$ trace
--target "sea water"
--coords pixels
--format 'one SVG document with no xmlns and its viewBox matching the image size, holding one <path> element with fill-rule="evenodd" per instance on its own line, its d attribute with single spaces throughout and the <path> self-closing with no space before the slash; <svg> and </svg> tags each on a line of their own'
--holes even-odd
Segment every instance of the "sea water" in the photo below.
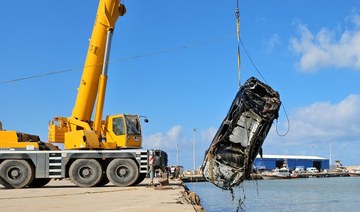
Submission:
<svg viewBox="0 0 360 212">
<path fill-rule="evenodd" d="M 239 187 L 234 189 L 234 200 L 230 191 L 221 190 L 212 184 L 207 182 L 186 183 L 187 187 L 192 191 L 200 195 L 201 203 L 207 212 L 228 211 L 236 211 L 240 203 L 242 211 L 307 211 L 360 211 L 360 177 L 335 177 L 333 178 L 305 178 L 285 180 L 268 180 L 246 181 Z"/>
</svg>

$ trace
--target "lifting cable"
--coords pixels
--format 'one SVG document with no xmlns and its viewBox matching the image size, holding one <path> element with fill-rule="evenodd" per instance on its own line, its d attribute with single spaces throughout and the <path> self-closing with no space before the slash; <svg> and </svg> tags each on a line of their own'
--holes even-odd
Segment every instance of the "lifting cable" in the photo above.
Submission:
<svg viewBox="0 0 360 212">
<path fill-rule="evenodd" d="M 257 67 L 255 63 L 252 59 L 247 50 L 242 40 L 240 40 L 241 46 L 242 46 L 247 57 L 250 61 L 252 65 L 265 83 L 268 84 L 269 84 L 265 78 Z M 278 126 L 278 119 L 276 119 L 276 132 L 279 136 L 283 137 L 287 135 L 289 133 L 290 127 L 290 123 L 288 115 L 285 107 L 283 103 L 282 102 L 281 106 L 283 110 L 286 117 L 287 123 L 287 130 L 282 134 L 279 133 Z"/>
<path fill-rule="evenodd" d="M 268 84 L 269 84 L 265 78 L 261 73 L 259 69 L 257 67 L 255 63 L 250 56 L 242 40 L 240 40 L 241 46 L 242 46 L 247 57 L 250 61 L 252 65 L 265 83 Z M 281 106 L 283 110 L 286 117 L 287 123 L 287 130 L 282 134 L 279 133 L 278 126 L 278 119 L 276 119 L 276 132 L 279 136 L 283 137 L 285 136 L 289 133 L 290 127 L 290 123 L 288 115 L 285 107 L 283 103 L 282 102 Z"/>
<path fill-rule="evenodd" d="M 287 123 L 287 130 L 282 134 L 279 133 L 278 128 L 278 119 L 276 119 L 276 131 L 278 135 L 282 137 L 286 136 L 289 132 L 290 128 L 290 123 L 288 115 L 285 107 L 283 103 L 282 102 L 281 106 L 283 110 L 286 117 Z M 242 40 L 240 40 L 241 45 L 243 48 L 246 55 L 250 61 L 252 65 L 255 69 L 256 71 L 264 81 L 267 84 L 269 84 L 265 78 L 261 73 L 259 69 L 257 67 L 255 63 L 250 56 Z"/>
<path fill-rule="evenodd" d="M 240 15 L 238 3 L 238 0 L 236 0 L 236 8 L 235 12 L 236 20 L 236 24 L 237 42 L 237 63 L 238 79 L 238 83 L 239 89 L 241 86 L 241 75 L 240 68 L 241 64 L 240 49 Z"/>
<path fill-rule="evenodd" d="M 241 38 L 240 37 L 240 21 L 239 0 L 236 0 L 236 8 L 235 12 L 236 20 L 237 43 L 237 65 L 238 77 L 238 81 L 239 89 L 241 86 L 241 76 L 240 67 L 241 63 L 240 54 L 240 45 L 242 46 L 246 55 L 250 61 L 252 65 L 255 69 L 256 71 L 264 81 L 267 84 L 269 84 L 266 80 L 264 76 L 263 76 L 250 56 Z M 289 133 L 290 127 L 290 123 L 289 118 L 287 112 L 283 103 L 282 102 L 281 106 L 283 110 L 286 117 L 287 123 L 287 130 L 282 134 L 279 133 L 278 128 L 278 119 L 276 119 L 276 131 L 279 136 L 285 136 Z"/>
</svg>

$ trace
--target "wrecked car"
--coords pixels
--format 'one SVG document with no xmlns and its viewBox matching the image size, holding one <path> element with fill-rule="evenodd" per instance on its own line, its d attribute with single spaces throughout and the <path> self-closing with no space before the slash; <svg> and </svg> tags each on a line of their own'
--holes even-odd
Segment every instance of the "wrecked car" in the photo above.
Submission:
<svg viewBox="0 0 360 212">
<path fill-rule="evenodd" d="M 226 190 L 239 185 L 244 179 L 249 178 L 252 170 L 252 164 L 258 154 L 267 135 L 271 127 L 273 120 L 278 118 L 278 112 L 281 104 L 280 100 L 279 93 L 256 78 L 252 77 L 246 81 L 244 85 L 240 87 L 231 106 L 229 111 L 214 137 L 210 146 L 205 155 L 201 168 L 203 174 L 206 179 L 221 188 Z"/>
</svg>

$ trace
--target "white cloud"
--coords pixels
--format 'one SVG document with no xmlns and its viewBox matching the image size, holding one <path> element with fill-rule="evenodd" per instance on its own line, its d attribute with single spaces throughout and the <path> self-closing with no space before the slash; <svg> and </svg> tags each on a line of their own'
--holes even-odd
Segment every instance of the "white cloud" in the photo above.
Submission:
<svg viewBox="0 0 360 212">
<path fill-rule="evenodd" d="M 179 159 L 180 164 L 187 168 L 193 167 L 193 138 L 192 129 L 186 130 L 180 125 L 176 125 L 164 132 L 158 132 L 144 137 L 143 145 L 145 149 L 160 149 L 166 151 L 168 154 L 169 164 L 175 164 L 177 152 L 176 151 L 176 145 L 179 144 Z M 210 127 L 211 128 L 198 130 L 195 135 L 197 166 L 198 166 L 202 163 L 205 152 L 209 147 L 217 129 Z"/>
<path fill-rule="evenodd" d="M 332 163 L 336 160 L 340 160 L 347 165 L 360 165 L 358 159 L 358 150 L 360 146 L 360 95 L 350 95 L 338 103 L 324 102 L 317 102 L 307 106 L 295 110 L 290 116 L 290 131 L 284 138 L 277 135 L 275 126 L 273 126 L 263 146 L 264 154 L 270 154 L 315 155 L 327 158 L 332 158 Z M 286 124 L 282 125 L 282 120 L 278 127 L 281 134 L 286 127 Z M 330 142 L 332 147 L 332 153 L 330 157 Z M 281 116 L 279 121 L 285 118 Z"/>
<path fill-rule="evenodd" d="M 182 137 L 182 126 L 178 125 L 175 126 L 174 126 L 166 133 L 166 137 L 171 141 L 175 141 L 181 137 Z"/>
<path fill-rule="evenodd" d="M 318 102 L 308 106 L 297 109 L 290 117 L 290 123 L 291 127 L 288 135 L 281 139 L 275 135 L 274 128 L 271 133 L 271 143 L 278 143 L 277 140 L 283 140 L 281 143 L 285 145 L 294 145 L 307 143 L 310 144 L 324 141 L 328 142 L 333 139 L 337 140 L 352 141 L 360 140 L 360 95 L 349 95 L 349 96 L 337 104 L 328 102 Z"/>
<path fill-rule="evenodd" d="M 163 148 L 172 149 L 176 148 L 176 144 L 182 145 L 186 145 L 192 148 L 192 133 L 187 133 L 187 135 L 184 135 L 183 128 L 181 125 L 175 125 L 169 129 L 165 132 L 158 132 L 144 137 L 144 147 L 149 148 Z M 202 147 L 206 147 L 207 148 L 210 144 L 216 133 L 217 129 L 210 127 L 211 128 L 200 130 L 199 134 L 195 134 L 196 143 Z"/>
<path fill-rule="evenodd" d="M 346 20 L 351 23 L 351 29 L 344 30 L 337 38 L 336 36 L 336 32 L 323 27 L 319 32 L 315 33 L 311 32 L 306 25 L 302 24 L 298 25 L 300 36 L 291 38 L 290 42 L 290 46 L 293 51 L 300 55 L 298 65 L 301 70 L 305 72 L 313 72 L 319 69 L 328 67 L 345 68 L 350 68 L 360 70 L 360 15 L 354 12 L 351 16 L 347 17 Z"/>
<path fill-rule="evenodd" d="M 201 137 L 203 142 L 204 140 L 204 142 L 209 144 L 209 146 L 214 137 L 217 131 L 218 130 L 213 127 L 211 127 L 207 129 L 201 131 Z"/>
<path fill-rule="evenodd" d="M 147 136 L 145 136 L 144 141 L 144 147 L 149 148 L 159 149 L 164 148 L 175 148 L 177 143 L 178 144 L 182 142 L 183 142 L 184 138 L 182 131 L 182 126 L 178 125 L 171 127 L 166 133 L 160 132 Z"/>
<path fill-rule="evenodd" d="M 359 12 L 360 12 L 359 10 L 354 9 L 351 14 L 352 15 L 350 15 L 346 17 L 346 21 L 353 23 L 355 26 L 359 28 L 360 26 L 360 16 Z"/>
</svg>

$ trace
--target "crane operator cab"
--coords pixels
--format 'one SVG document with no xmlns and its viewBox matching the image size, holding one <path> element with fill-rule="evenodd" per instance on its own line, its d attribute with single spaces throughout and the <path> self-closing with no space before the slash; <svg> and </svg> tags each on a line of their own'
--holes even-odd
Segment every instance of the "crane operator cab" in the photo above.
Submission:
<svg viewBox="0 0 360 212">
<path fill-rule="evenodd" d="M 104 129 L 105 138 L 105 142 L 116 143 L 118 147 L 125 148 L 138 148 L 142 146 L 142 141 L 141 126 L 139 116 L 136 115 L 120 114 L 118 115 L 108 116 L 106 117 Z M 147 122 L 146 118 L 144 122 Z"/>
<path fill-rule="evenodd" d="M 49 142 L 64 143 L 65 149 L 113 149 L 136 148 L 141 148 L 142 144 L 142 136 L 140 119 L 138 115 L 120 114 L 115 115 L 110 115 L 106 117 L 106 119 L 101 122 L 101 130 L 99 138 L 89 125 L 83 125 L 86 127 L 79 129 L 71 130 L 71 125 L 74 120 L 69 118 L 57 117 L 49 124 Z M 149 122 L 146 118 L 144 121 Z"/>
</svg>

